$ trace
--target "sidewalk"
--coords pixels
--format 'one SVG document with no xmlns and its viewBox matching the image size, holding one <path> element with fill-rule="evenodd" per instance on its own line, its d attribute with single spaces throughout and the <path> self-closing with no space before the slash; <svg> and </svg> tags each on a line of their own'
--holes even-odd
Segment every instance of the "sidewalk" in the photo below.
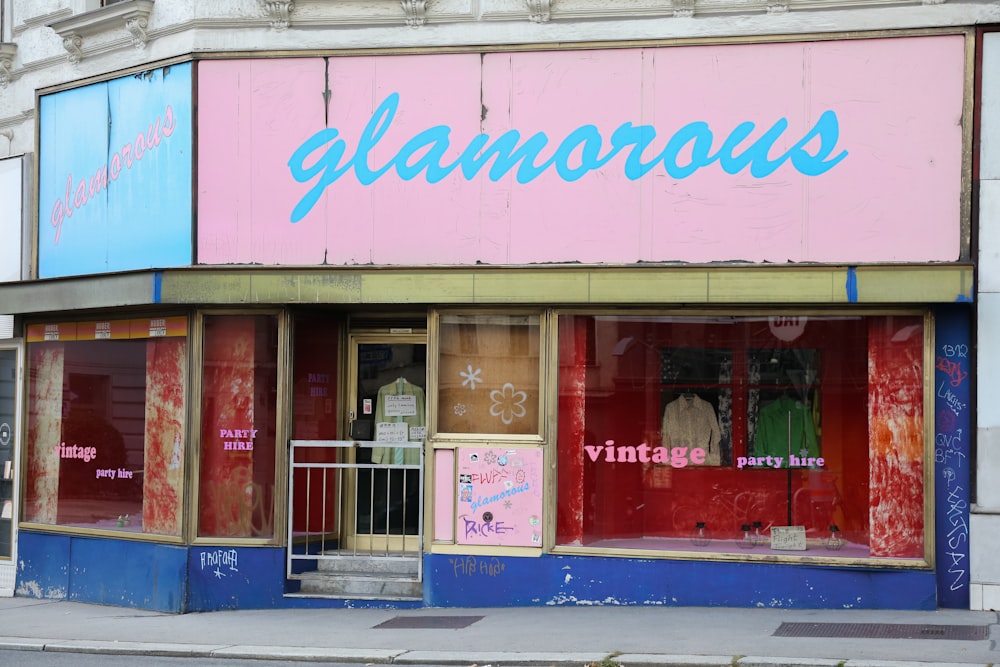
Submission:
<svg viewBox="0 0 1000 667">
<path fill-rule="evenodd" d="M 402 610 L 380 609 L 250 610 L 173 615 L 123 608 L 21 598 L 0 598 L 0 649 L 67 651 L 193 657 L 228 657 L 360 663 L 502 667 L 521 665 L 581 667 L 610 658 L 624 667 L 691 666 L 880 667 L 1000 664 L 1000 620 L 997 613 L 955 610 L 921 611 L 806 610 L 596 606 L 532 607 L 473 609 L 461 608 Z M 975 626 L 985 634 L 983 639 L 899 639 L 846 637 L 773 636 L 783 623 L 858 624 L 853 630 L 892 629 L 882 624 L 911 624 L 937 626 L 924 629 L 927 636 L 940 636 L 941 626 Z"/>
</svg>

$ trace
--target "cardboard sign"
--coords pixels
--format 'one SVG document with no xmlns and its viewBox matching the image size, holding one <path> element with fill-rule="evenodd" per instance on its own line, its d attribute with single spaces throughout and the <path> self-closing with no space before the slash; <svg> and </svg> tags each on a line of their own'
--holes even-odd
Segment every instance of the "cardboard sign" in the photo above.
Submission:
<svg viewBox="0 0 1000 667">
<path fill-rule="evenodd" d="M 770 544 L 772 550 L 793 551 L 806 551 L 806 545 L 805 526 L 785 526 L 783 527 L 772 527 L 770 530 L 771 539 Z"/>
</svg>

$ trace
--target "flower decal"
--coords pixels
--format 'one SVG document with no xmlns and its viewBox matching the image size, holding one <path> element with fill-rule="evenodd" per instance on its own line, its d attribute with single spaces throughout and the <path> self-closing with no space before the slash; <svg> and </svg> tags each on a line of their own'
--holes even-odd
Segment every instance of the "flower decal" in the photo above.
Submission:
<svg viewBox="0 0 1000 667">
<path fill-rule="evenodd" d="M 476 390 L 476 383 L 482 383 L 483 380 L 480 376 L 482 369 L 481 368 L 475 369 L 469 364 L 466 371 L 462 371 L 458 374 L 464 378 L 462 382 L 462 386 L 469 386 L 470 390 Z"/>
<path fill-rule="evenodd" d="M 523 404 L 527 397 L 525 391 L 515 391 L 513 384 L 508 382 L 503 385 L 502 389 L 491 391 L 490 396 L 492 403 L 489 411 L 492 416 L 498 416 L 505 425 L 510 425 L 515 418 L 523 418 L 526 414 L 526 410 Z"/>
<path fill-rule="evenodd" d="M 462 403 L 458 403 L 453 406 L 453 411 L 456 416 L 463 416 L 466 412 L 466 405 Z"/>
</svg>

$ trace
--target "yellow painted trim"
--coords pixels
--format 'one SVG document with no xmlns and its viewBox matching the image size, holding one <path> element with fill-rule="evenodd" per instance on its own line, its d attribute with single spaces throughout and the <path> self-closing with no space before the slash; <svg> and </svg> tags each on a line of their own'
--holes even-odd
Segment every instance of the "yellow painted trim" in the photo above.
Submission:
<svg viewBox="0 0 1000 667">
<path fill-rule="evenodd" d="M 26 530 L 40 532 L 54 533 L 84 537 L 103 537 L 136 541 L 175 544 L 184 544 L 184 539 L 180 536 L 174 536 L 102 529 L 88 528 L 76 526 L 65 526 L 22 521 L 18 523 L 18 530 Z"/>
<path fill-rule="evenodd" d="M 361 303 L 466 303 L 475 298 L 475 280 L 472 274 L 457 270 L 453 272 L 430 271 L 424 272 L 371 271 L 361 274 Z"/>
<path fill-rule="evenodd" d="M 973 296 L 973 272 L 971 266 L 963 267 L 952 265 L 946 265 L 954 270 L 949 271 L 934 265 L 921 266 L 894 267 L 888 266 L 874 267 L 859 267 L 856 272 L 857 278 L 858 303 L 897 303 L 903 301 L 929 303 L 952 303 L 960 299 L 971 300 Z"/>
<path fill-rule="evenodd" d="M 432 542 L 425 552 L 437 554 L 452 554 L 463 557 L 500 557 L 504 556 L 519 557 L 540 557 L 544 550 L 540 547 L 507 547 L 474 545 Z"/>
<path fill-rule="evenodd" d="M 525 271 L 516 270 L 508 272 L 484 272 L 475 274 L 475 303 L 494 304 L 516 302 L 531 303 L 573 302 L 577 303 L 590 301 L 590 273 L 570 270 L 531 270 Z"/>
<path fill-rule="evenodd" d="M 788 555 L 766 552 L 754 554 L 721 553 L 631 549 L 620 549 L 556 546 L 549 552 L 556 555 L 584 555 L 614 557 L 709 561 L 790 563 L 808 565 L 834 565 L 842 567 L 875 568 L 896 568 L 920 570 L 932 569 L 931 564 L 922 559 L 841 558 L 830 556 L 814 556 Z"/>
<path fill-rule="evenodd" d="M 261 269 L 177 269 L 163 272 L 161 304 L 241 305 L 413 303 L 463 305 L 529 304 L 648 305 L 691 304 L 905 304 L 950 303 L 973 298 L 973 264 L 931 264 L 927 265 L 862 265 L 853 270 L 856 287 L 856 302 L 848 290 L 852 269 L 847 266 L 760 265 L 595 267 L 591 266 L 413 268 L 310 268 L 297 271 Z"/>
</svg>

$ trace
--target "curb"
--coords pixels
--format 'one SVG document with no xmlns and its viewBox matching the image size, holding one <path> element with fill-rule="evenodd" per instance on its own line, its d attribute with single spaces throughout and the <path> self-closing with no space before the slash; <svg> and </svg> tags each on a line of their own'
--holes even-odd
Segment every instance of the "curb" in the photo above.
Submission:
<svg viewBox="0 0 1000 667">
<path fill-rule="evenodd" d="M 434 665 L 453 665 L 471 667 L 553 667 L 559 665 L 570 667 L 694 667 L 990 667 L 990 663 L 943 663 L 939 662 L 814 658 L 782 658 L 778 657 L 641 654 L 619 654 L 612 657 L 603 653 L 494 652 L 332 648 L 322 647 L 191 644 L 74 640 L 45 641 L 23 638 L 0 638 L 0 650 L 37 651 L 115 655 L 144 655 L 161 657 L 274 660 L 363 664 Z"/>
</svg>

